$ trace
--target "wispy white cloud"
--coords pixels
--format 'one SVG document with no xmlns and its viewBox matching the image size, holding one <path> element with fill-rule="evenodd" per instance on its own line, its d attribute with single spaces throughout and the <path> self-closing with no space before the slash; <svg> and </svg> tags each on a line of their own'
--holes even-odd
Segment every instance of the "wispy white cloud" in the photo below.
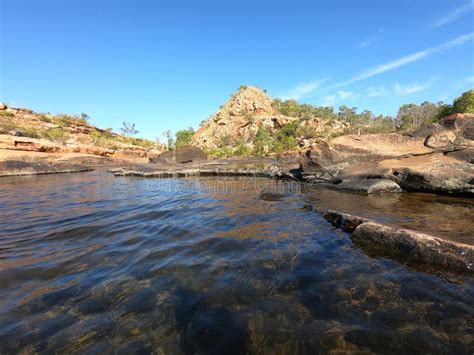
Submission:
<svg viewBox="0 0 474 355">
<path fill-rule="evenodd" d="M 307 95 L 316 90 L 325 82 L 330 78 L 326 77 L 324 78 L 313 82 L 300 84 L 291 90 L 287 93 L 281 96 L 281 99 L 285 100 L 292 99 L 297 100 Z"/>
<path fill-rule="evenodd" d="M 462 83 L 465 84 L 474 84 L 474 76 L 470 76 L 462 80 Z"/>
<path fill-rule="evenodd" d="M 383 39 L 379 36 L 373 36 L 363 40 L 359 43 L 359 47 L 361 48 L 365 48 L 375 43 L 376 42 L 380 41 Z M 378 31 L 379 34 L 384 32 L 384 28 L 379 28 Z"/>
<path fill-rule="evenodd" d="M 394 94 L 398 96 L 403 96 L 412 94 L 420 92 L 425 90 L 432 86 L 432 82 L 427 82 L 425 83 L 415 83 L 403 85 L 398 83 L 394 85 Z"/>
<path fill-rule="evenodd" d="M 364 40 L 359 43 L 360 48 L 365 48 L 376 42 L 380 40 L 381 39 L 377 38 L 373 37 L 375 38 L 369 38 Z"/>
<path fill-rule="evenodd" d="M 355 93 L 351 92 L 341 90 L 339 91 L 338 92 L 338 96 L 343 99 L 349 98 L 350 97 L 355 95 L 353 94 Z"/>
<path fill-rule="evenodd" d="M 337 99 L 337 95 L 333 94 L 334 95 L 329 95 L 325 97 L 324 98 L 324 103 L 322 103 L 326 106 L 333 106 L 335 103 Z"/>
<path fill-rule="evenodd" d="M 417 61 L 435 54 L 463 44 L 474 39 L 474 32 L 461 36 L 437 46 L 402 57 L 393 61 L 376 66 L 360 73 L 350 79 L 333 85 L 327 88 L 328 90 L 346 86 L 350 84 L 364 80 L 372 77 L 398 68 Z"/>
<path fill-rule="evenodd" d="M 427 81 L 423 82 L 403 83 L 396 83 L 390 86 L 381 86 L 375 87 L 373 86 L 366 89 L 367 97 L 371 98 L 378 97 L 404 96 L 420 92 L 427 89 L 431 87 L 436 78 L 432 77 Z"/>
<path fill-rule="evenodd" d="M 469 3 L 455 9 L 451 12 L 435 21 L 432 26 L 434 28 L 442 27 L 442 26 L 446 25 L 455 21 L 474 8 L 474 1 L 470 0 Z"/>
<path fill-rule="evenodd" d="M 450 41 L 441 44 L 400 58 L 383 64 L 378 65 L 361 72 L 348 80 L 327 86 L 323 89 L 320 89 L 321 84 L 328 80 L 328 78 L 324 78 L 318 81 L 299 85 L 292 90 L 288 94 L 280 96 L 283 99 L 298 99 L 311 93 L 318 90 L 319 94 L 330 92 L 343 87 L 378 75 L 407 65 L 436 54 L 464 44 L 474 39 L 474 32 L 460 36 Z M 367 92 L 367 97 L 387 96 L 391 94 L 401 95 L 419 92 L 429 88 L 433 80 L 432 78 L 429 83 L 416 83 L 407 85 L 398 84 L 398 89 L 394 86 L 387 88 L 382 86 L 369 88 Z M 346 93 L 344 90 L 340 90 L 334 94 L 323 97 L 323 101 L 329 105 L 334 103 L 341 97 L 340 93 Z"/>
<path fill-rule="evenodd" d="M 370 97 L 388 96 L 390 91 L 385 86 L 381 86 L 375 87 L 372 86 L 367 89 L 367 96 Z"/>
<path fill-rule="evenodd" d="M 323 104 L 329 106 L 333 106 L 336 102 L 340 102 L 344 100 L 353 99 L 357 98 L 359 95 L 351 91 L 348 91 L 340 90 L 335 93 L 331 95 L 328 95 L 323 98 Z"/>
</svg>

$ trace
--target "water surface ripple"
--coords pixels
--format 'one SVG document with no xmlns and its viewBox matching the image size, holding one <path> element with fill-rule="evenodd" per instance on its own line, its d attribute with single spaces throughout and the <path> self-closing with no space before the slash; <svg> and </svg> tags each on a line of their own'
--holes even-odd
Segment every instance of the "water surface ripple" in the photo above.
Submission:
<svg viewBox="0 0 474 355">
<path fill-rule="evenodd" d="M 165 180 L 118 178 L 99 172 L 93 173 L 1 179 L 0 187 L 0 353 L 76 353 L 251 354 L 327 353 L 335 350 L 370 353 L 471 353 L 474 345 L 474 281 L 468 276 L 426 272 L 387 258 L 373 258 L 354 245 L 347 234 L 333 229 L 319 214 L 304 206 L 309 203 L 331 204 L 338 201 L 324 201 L 324 195 L 299 191 L 297 186 L 281 186 L 268 180 L 243 178 L 169 179 Z M 279 195 L 270 194 L 277 187 Z"/>
</svg>

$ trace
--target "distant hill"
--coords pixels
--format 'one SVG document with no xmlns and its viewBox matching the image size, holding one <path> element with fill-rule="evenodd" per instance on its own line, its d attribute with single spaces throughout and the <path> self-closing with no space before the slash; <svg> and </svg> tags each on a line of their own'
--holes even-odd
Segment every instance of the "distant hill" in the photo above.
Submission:
<svg viewBox="0 0 474 355">
<path fill-rule="evenodd" d="M 59 153 L 80 153 L 119 158 L 144 158 L 151 154 L 155 154 L 164 150 L 163 146 L 156 142 L 144 139 L 124 136 L 116 133 L 109 129 L 102 129 L 88 123 L 88 117 L 84 114 L 77 116 L 62 114 L 56 115 L 36 113 L 29 109 L 8 107 L 4 104 L 0 104 L 0 148 L 9 149 Z"/>
</svg>

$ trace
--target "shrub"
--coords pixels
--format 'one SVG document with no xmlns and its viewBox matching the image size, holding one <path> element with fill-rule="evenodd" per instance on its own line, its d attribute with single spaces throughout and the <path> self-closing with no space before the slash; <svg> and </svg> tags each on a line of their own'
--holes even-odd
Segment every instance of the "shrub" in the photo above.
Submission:
<svg viewBox="0 0 474 355">
<path fill-rule="evenodd" d="M 219 138 L 219 141 L 217 145 L 220 147 L 232 146 L 232 137 L 230 135 L 226 134 Z"/>
<path fill-rule="evenodd" d="M 49 123 L 52 122 L 51 118 L 47 115 L 43 115 L 45 114 L 39 116 L 39 120 L 41 120 L 41 121 Z"/>
<path fill-rule="evenodd" d="M 459 97 L 454 100 L 453 105 L 453 113 L 474 113 L 474 90 L 470 90 L 470 91 L 465 92 Z"/>
<path fill-rule="evenodd" d="M 133 123 L 123 121 L 121 129 L 120 130 L 124 136 L 129 137 L 133 136 L 139 133 L 139 131 L 135 128 L 135 124 Z"/>
<path fill-rule="evenodd" d="M 0 112 L 0 116 L 3 117 L 12 117 L 15 115 L 12 112 L 3 110 L 1 111 Z"/>
<path fill-rule="evenodd" d="M 258 129 L 258 130 L 254 138 L 254 153 L 258 156 L 262 156 L 267 154 L 273 150 L 274 146 L 274 139 L 269 129 L 262 126 Z"/>
<path fill-rule="evenodd" d="M 59 114 L 56 120 L 59 125 L 68 127 L 71 126 L 76 123 L 77 119 L 76 117 L 70 115 L 64 114 Z"/>
<path fill-rule="evenodd" d="M 301 137 L 307 139 L 315 138 L 321 136 L 321 135 L 318 131 L 317 127 L 311 126 L 299 126 L 297 132 L 296 136 Z"/>
<path fill-rule="evenodd" d="M 41 137 L 46 139 L 57 142 L 63 143 L 68 139 L 69 135 L 66 131 L 59 127 L 54 128 L 43 131 L 41 135 Z"/>
<path fill-rule="evenodd" d="M 9 131 L 9 130 L 13 130 L 15 129 L 15 125 L 13 123 L 10 119 L 7 119 L 0 123 L 0 128 L 2 128 Z"/>
<path fill-rule="evenodd" d="M 224 147 L 220 148 L 208 149 L 206 152 L 209 156 L 213 157 L 222 158 L 234 156 L 234 151 L 232 148 L 228 147 Z"/>
<path fill-rule="evenodd" d="M 34 138 L 37 139 L 41 137 L 40 134 L 41 131 L 38 130 L 33 128 L 27 127 L 22 127 L 17 129 L 19 130 L 17 131 L 21 132 L 22 136 L 30 138 Z"/>
<path fill-rule="evenodd" d="M 235 156 L 243 156 L 243 157 L 252 155 L 251 154 L 251 149 L 246 145 L 245 140 L 241 138 L 237 142 L 237 144 L 233 152 Z"/>
<path fill-rule="evenodd" d="M 175 144 L 176 148 L 182 147 L 190 145 L 192 137 L 193 137 L 194 133 L 195 133 L 193 128 L 187 128 L 189 129 L 185 129 L 178 131 L 175 135 L 176 139 Z"/>
<path fill-rule="evenodd" d="M 82 122 L 83 123 L 87 123 L 89 121 L 90 117 L 89 115 L 83 112 L 82 112 L 78 118 L 78 120 Z"/>
</svg>

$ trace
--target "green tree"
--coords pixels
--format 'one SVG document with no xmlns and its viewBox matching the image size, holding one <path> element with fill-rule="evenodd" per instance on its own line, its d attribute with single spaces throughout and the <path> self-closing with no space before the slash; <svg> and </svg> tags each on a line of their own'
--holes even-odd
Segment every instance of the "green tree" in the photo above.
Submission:
<svg viewBox="0 0 474 355">
<path fill-rule="evenodd" d="M 175 135 L 176 139 L 175 144 L 176 148 L 183 147 L 191 144 L 191 140 L 195 132 L 193 128 L 190 127 L 190 128 L 177 131 Z"/>
<path fill-rule="evenodd" d="M 265 127 L 261 126 L 258 130 L 254 138 L 254 151 L 256 155 L 261 156 L 265 155 L 273 150 L 274 143 L 274 139 L 269 129 Z"/>
<path fill-rule="evenodd" d="M 120 130 L 124 136 L 129 137 L 131 137 L 139 133 L 139 131 L 135 128 L 135 124 L 133 123 L 123 121 L 121 129 Z"/>
<path fill-rule="evenodd" d="M 163 132 L 163 136 L 165 137 L 166 145 L 168 150 L 173 150 L 175 146 L 175 141 L 172 133 L 171 130 L 167 130 Z"/>
<path fill-rule="evenodd" d="M 87 114 L 83 112 L 80 115 L 80 120 L 84 122 L 88 122 L 90 118 L 91 117 Z"/>
<path fill-rule="evenodd" d="M 343 120 L 350 123 L 355 123 L 357 120 L 358 115 L 357 114 L 357 109 L 358 108 L 354 107 L 351 108 L 345 105 L 339 106 L 339 110 L 338 117 Z"/>
<path fill-rule="evenodd" d="M 474 90 L 470 90 L 470 91 L 465 92 L 459 97 L 454 100 L 453 105 L 453 113 L 474 113 Z"/>
<path fill-rule="evenodd" d="M 425 101 L 421 105 L 413 104 L 406 104 L 401 106 L 398 112 L 396 119 L 399 127 L 403 129 L 415 128 L 425 124 L 433 123 L 439 119 L 440 106 L 436 104 Z"/>
</svg>

